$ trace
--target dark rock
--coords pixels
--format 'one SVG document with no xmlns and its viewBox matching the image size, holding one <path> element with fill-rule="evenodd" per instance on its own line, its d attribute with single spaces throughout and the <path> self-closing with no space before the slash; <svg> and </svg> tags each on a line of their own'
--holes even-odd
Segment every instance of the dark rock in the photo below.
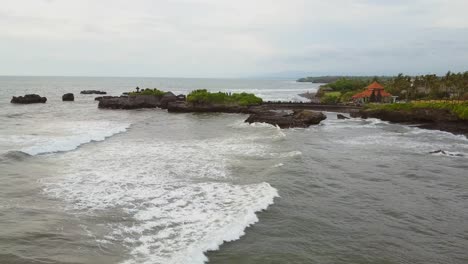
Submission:
<svg viewBox="0 0 468 264">
<path fill-rule="evenodd" d="M 184 94 L 180 94 L 178 95 L 177 96 L 177 101 L 185 101 L 186 100 L 186 96 Z"/>
<path fill-rule="evenodd" d="M 72 93 L 67 93 L 62 96 L 62 101 L 74 101 L 74 94 Z"/>
<path fill-rule="evenodd" d="M 177 97 L 171 92 L 166 92 L 162 97 L 160 101 L 160 107 L 164 109 L 167 109 L 169 103 L 171 102 L 175 102 L 177 101 Z"/>
<path fill-rule="evenodd" d="M 350 119 L 350 118 L 345 116 L 341 114 L 337 114 L 337 118 L 340 119 Z"/>
<path fill-rule="evenodd" d="M 41 97 L 40 95 L 34 94 L 26 94 L 28 95 L 16 97 L 14 96 L 13 96 L 10 102 L 12 103 L 19 104 L 23 104 L 42 103 L 46 103 L 47 99 L 46 97 Z"/>
<path fill-rule="evenodd" d="M 263 111 L 252 114 L 244 121 L 250 123 L 258 122 L 267 123 L 278 126 L 281 128 L 304 127 L 308 127 L 311 125 L 315 125 L 326 119 L 326 116 L 322 112 L 318 112 L 307 110 L 294 110 L 293 113 L 282 112 L 274 111 Z"/>
<path fill-rule="evenodd" d="M 439 150 L 428 152 L 431 154 L 442 154 L 447 156 L 458 157 L 462 157 L 465 155 L 458 153 L 449 153 L 443 150 L 439 149 Z"/>
<path fill-rule="evenodd" d="M 107 94 L 107 93 L 103 91 L 93 90 L 84 90 L 79 93 L 81 94 Z"/>
<path fill-rule="evenodd" d="M 450 132 L 456 134 L 460 134 L 468 136 L 468 121 L 459 118 L 448 110 L 444 109 L 416 108 L 417 109 L 405 110 L 395 110 L 373 109 L 363 109 L 350 115 L 353 117 L 370 118 L 376 118 L 394 123 L 413 124 L 420 128 L 438 130 Z"/>
<path fill-rule="evenodd" d="M 459 119 L 456 115 L 452 114 L 449 110 L 445 109 L 436 109 L 416 108 L 411 110 L 397 110 L 375 109 L 364 109 L 359 112 L 355 115 L 364 118 L 378 118 L 385 121 L 401 123 L 407 122 L 408 123 L 428 122 L 449 121 L 458 121 Z"/>
<path fill-rule="evenodd" d="M 94 101 L 95 100 L 96 101 L 101 101 L 103 99 L 120 98 L 116 96 L 101 96 L 99 97 L 95 97 Z"/>
<path fill-rule="evenodd" d="M 160 97 L 152 95 L 137 95 L 135 96 L 128 96 L 104 98 L 100 99 L 98 106 L 99 108 L 122 109 L 134 109 L 149 108 L 153 108 L 160 107 Z"/>
<path fill-rule="evenodd" d="M 194 103 L 183 101 L 176 101 L 174 102 L 170 102 L 167 106 L 168 112 L 189 113 L 193 112 L 206 113 L 250 113 L 252 112 L 248 106 L 241 106 L 236 104 L 232 105 L 226 104 L 206 104 Z"/>
</svg>

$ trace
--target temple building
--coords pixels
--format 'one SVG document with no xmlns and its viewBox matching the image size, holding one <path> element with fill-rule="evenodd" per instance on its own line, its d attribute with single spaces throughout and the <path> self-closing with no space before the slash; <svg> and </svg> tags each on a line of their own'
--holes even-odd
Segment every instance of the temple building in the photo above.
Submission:
<svg viewBox="0 0 468 264">
<path fill-rule="evenodd" d="M 360 93 L 354 95 L 352 98 L 355 103 L 366 103 L 370 102 L 375 103 L 390 103 L 395 101 L 396 97 L 385 91 L 384 87 L 377 82 L 375 81 L 365 88 L 367 89 L 366 90 Z"/>
</svg>

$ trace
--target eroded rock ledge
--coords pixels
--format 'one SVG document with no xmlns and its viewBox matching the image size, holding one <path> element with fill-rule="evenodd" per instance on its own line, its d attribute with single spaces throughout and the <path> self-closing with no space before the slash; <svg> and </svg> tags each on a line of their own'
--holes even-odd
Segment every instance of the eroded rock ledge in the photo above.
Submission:
<svg viewBox="0 0 468 264">
<path fill-rule="evenodd" d="M 468 120 L 463 120 L 458 117 L 446 109 L 439 109 L 417 108 L 416 109 L 406 110 L 397 110 L 375 109 L 363 109 L 357 112 L 351 113 L 351 117 L 372 118 L 376 118 L 394 123 L 413 124 L 420 128 L 440 130 L 463 135 L 468 136 Z"/>
<path fill-rule="evenodd" d="M 293 110 L 292 112 L 278 111 L 262 111 L 251 114 L 244 122 L 251 123 L 258 122 L 271 124 L 277 126 L 281 128 L 287 128 L 300 127 L 305 128 L 310 126 L 319 124 L 319 123 L 327 118 L 322 112 L 318 112 L 307 110 Z"/>
</svg>

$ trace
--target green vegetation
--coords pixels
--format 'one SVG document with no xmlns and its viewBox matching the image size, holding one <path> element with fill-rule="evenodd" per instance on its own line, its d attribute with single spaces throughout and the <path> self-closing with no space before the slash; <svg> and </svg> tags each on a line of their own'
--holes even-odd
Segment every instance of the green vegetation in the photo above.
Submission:
<svg viewBox="0 0 468 264">
<path fill-rule="evenodd" d="M 444 102 L 438 101 L 434 102 L 428 101 L 423 101 L 419 102 L 415 101 L 410 103 L 385 104 L 370 104 L 366 106 L 369 109 L 379 109 L 393 111 L 409 111 L 413 109 L 421 108 L 428 109 L 446 109 L 453 113 L 461 119 L 468 120 L 468 102 L 459 101 L 449 102 L 450 101 Z"/>
<path fill-rule="evenodd" d="M 262 99 L 250 93 L 227 93 L 219 92 L 215 93 L 209 92 L 205 89 L 201 89 L 190 92 L 187 97 L 187 102 L 200 103 L 225 104 L 238 104 L 243 106 L 260 104 L 262 103 Z"/>
<path fill-rule="evenodd" d="M 141 95 L 150 95 L 159 96 L 163 96 L 166 92 L 156 89 L 157 88 L 151 89 L 147 88 L 139 92 L 130 92 L 129 94 L 130 96 Z"/>
<path fill-rule="evenodd" d="M 423 99 L 427 100 L 442 99 L 459 99 L 468 100 L 468 71 L 463 73 L 453 73 L 449 71 L 443 76 L 437 76 L 434 74 L 430 74 L 418 76 L 411 76 L 400 74 L 388 82 L 384 83 L 384 87 L 391 93 L 400 97 L 400 99 L 414 100 Z"/>
<path fill-rule="evenodd" d="M 364 90 L 364 88 L 374 81 L 378 82 L 384 86 L 385 90 L 394 95 L 399 97 L 399 100 L 404 100 L 408 101 L 415 100 L 455 100 L 468 100 L 468 72 L 458 73 L 449 72 L 443 76 L 439 76 L 432 74 L 417 76 L 411 76 L 400 74 L 393 77 L 384 76 L 378 77 L 370 77 L 366 76 L 360 77 L 353 76 L 347 77 L 340 77 L 329 83 L 321 86 L 317 92 L 317 97 L 321 98 L 330 92 L 341 92 L 341 96 L 337 101 L 344 103 L 350 101 L 353 95 Z M 309 77 L 303 79 L 314 80 L 321 77 Z M 323 101 L 331 100 L 329 97 Z M 333 76 L 327 76 L 331 80 Z"/>
<path fill-rule="evenodd" d="M 324 104 L 335 104 L 340 102 L 341 94 L 341 92 L 327 92 L 320 98 L 320 102 Z"/>
</svg>

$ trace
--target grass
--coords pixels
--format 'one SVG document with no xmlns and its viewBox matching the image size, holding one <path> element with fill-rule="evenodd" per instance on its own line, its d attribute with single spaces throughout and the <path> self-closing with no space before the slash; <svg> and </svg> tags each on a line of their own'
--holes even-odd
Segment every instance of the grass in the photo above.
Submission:
<svg viewBox="0 0 468 264">
<path fill-rule="evenodd" d="M 371 104 L 367 105 L 367 108 L 372 109 L 378 109 L 394 111 L 409 111 L 413 109 L 444 109 L 448 110 L 459 118 L 464 120 L 468 120 L 468 101 L 464 101 L 462 102 L 458 101 L 453 103 L 448 101 L 413 101 L 415 102 L 406 103 L 384 104 Z"/>
<path fill-rule="evenodd" d="M 187 101 L 195 103 L 201 103 L 224 104 L 236 104 L 244 106 L 261 104 L 263 102 L 262 99 L 250 93 L 227 93 L 219 92 L 215 93 L 209 92 L 205 89 L 196 90 L 191 92 L 187 97 Z"/>
<path fill-rule="evenodd" d="M 157 88 L 151 89 L 148 88 L 140 92 L 133 92 L 129 93 L 130 96 L 141 95 L 150 95 L 159 96 L 163 96 L 166 92 L 156 89 Z"/>
</svg>

